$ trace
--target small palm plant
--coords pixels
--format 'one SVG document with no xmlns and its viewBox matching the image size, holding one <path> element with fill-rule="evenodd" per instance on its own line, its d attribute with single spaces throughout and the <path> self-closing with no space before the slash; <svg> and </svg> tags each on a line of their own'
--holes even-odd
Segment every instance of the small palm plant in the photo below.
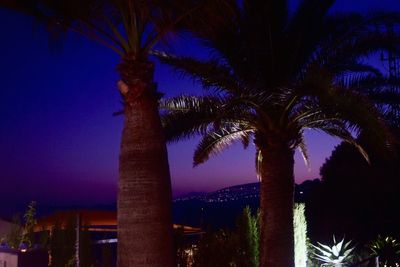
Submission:
<svg viewBox="0 0 400 267">
<path fill-rule="evenodd" d="M 356 246 L 351 245 L 351 240 L 345 243 L 344 238 L 339 242 L 337 242 L 335 236 L 333 236 L 333 244 L 334 245 L 330 246 L 317 242 L 318 245 L 311 245 L 315 250 L 314 254 L 314 258 L 324 262 L 321 266 L 332 266 L 339 267 L 344 266 L 349 263 L 353 255 L 352 254 Z"/>
<path fill-rule="evenodd" d="M 386 236 L 388 237 L 383 237 L 379 235 L 376 240 L 375 240 L 370 244 L 370 248 L 372 252 L 372 255 L 379 256 L 379 261 L 382 266 L 399 266 L 400 260 L 400 242 L 394 238 L 392 237 Z"/>
</svg>

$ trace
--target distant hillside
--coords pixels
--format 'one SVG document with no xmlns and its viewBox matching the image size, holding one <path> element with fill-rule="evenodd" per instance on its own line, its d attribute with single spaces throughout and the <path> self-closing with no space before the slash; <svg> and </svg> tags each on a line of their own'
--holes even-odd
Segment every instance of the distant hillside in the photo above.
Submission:
<svg viewBox="0 0 400 267">
<path fill-rule="evenodd" d="M 173 218 L 175 223 L 207 228 L 233 227 L 238 216 L 247 205 L 256 213 L 259 206 L 260 188 L 260 183 L 250 183 L 225 188 L 215 191 L 207 193 L 191 193 L 174 199 L 173 204 Z M 295 202 L 304 202 L 310 190 L 319 180 L 307 181 L 295 186 Z"/>
<path fill-rule="evenodd" d="M 183 201 L 194 200 L 198 200 L 204 202 L 224 202 L 241 200 L 255 198 L 259 198 L 260 183 L 252 183 L 239 185 L 228 187 L 215 191 L 208 193 L 191 193 L 174 199 L 174 203 Z"/>
</svg>

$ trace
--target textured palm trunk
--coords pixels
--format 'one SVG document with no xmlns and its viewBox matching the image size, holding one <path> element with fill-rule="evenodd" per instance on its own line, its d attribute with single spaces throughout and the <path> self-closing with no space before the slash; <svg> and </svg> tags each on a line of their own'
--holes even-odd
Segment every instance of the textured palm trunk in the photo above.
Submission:
<svg viewBox="0 0 400 267">
<path fill-rule="evenodd" d="M 126 59 L 119 66 L 118 70 L 121 74 L 121 80 L 118 85 L 125 102 L 125 117 L 120 150 L 118 205 L 118 267 L 172 267 L 174 263 L 172 238 L 171 203 L 171 188 L 166 146 L 159 115 L 155 85 L 153 81 L 153 64 L 147 62 L 143 63 L 134 60 Z"/>
<path fill-rule="evenodd" d="M 294 240 L 293 217 L 294 189 L 294 182 L 293 165 L 294 167 L 293 151 L 285 145 L 274 144 L 264 148 L 261 151 L 263 158 L 261 165 L 261 197 L 260 201 L 261 213 L 261 218 L 260 255 L 260 267 L 294 267 Z"/>
</svg>

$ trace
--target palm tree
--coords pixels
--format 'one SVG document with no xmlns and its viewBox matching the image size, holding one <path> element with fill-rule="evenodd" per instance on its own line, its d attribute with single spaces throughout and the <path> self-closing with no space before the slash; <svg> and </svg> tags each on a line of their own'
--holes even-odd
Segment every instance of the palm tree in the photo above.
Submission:
<svg viewBox="0 0 400 267">
<path fill-rule="evenodd" d="M 378 69 L 365 63 L 363 59 L 380 49 L 398 49 L 400 39 L 394 35 L 388 36 L 381 22 L 395 22 L 397 16 L 385 14 L 365 17 L 357 14 L 341 14 L 331 15 L 329 11 L 334 2 L 330 0 L 303 0 L 293 15 L 289 14 L 286 1 L 232 1 L 234 13 L 225 14 L 226 23 L 211 30 L 192 28 L 193 33 L 213 52 L 210 60 L 198 60 L 194 58 L 175 56 L 159 52 L 160 60 L 201 83 L 203 87 L 215 90 L 207 96 L 199 97 L 185 95 L 162 101 L 162 106 L 167 109 L 162 119 L 169 141 L 175 141 L 199 135 L 203 136 L 194 153 L 194 166 L 201 164 L 236 141 L 241 141 L 246 148 L 252 139 L 256 150 L 256 169 L 261 182 L 261 212 L 260 267 L 294 267 L 293 210 L 294 177 L 293 170 L 295 149 L 299 148 L 307 162 L 307 149 L 304 139 L 304 130 L 316 129 L 355 145 L 367 160 L 368 156 L 357 142 L 356 136 L 361 133 L 376 144 L 376 148 L 387 146 L 390 136 L 378 110 L 368 97 L 374 93 L 381 94 L 385 84 L 389 83 Z M 374 81 L 366 90 L 361 86 L 368 78 Z"/>
<path fill-rule="evenodd" d="M 111 0 L 107 1 L 91 0 L 26 0 L 0 0 L 0 5 L 34 17 L 58 34 L 68 31 L 76 32 L 109 48 L 121 57 L 121 61 L 117 68 L 121 78 L 117 84 L 123 100 L 123 114 L 125 118 L 120 149 L 118 204 L 118 267 L 136 266 L 174 266 L 174 258 L 172 246 L 171 195 L 170 177 L 165 140 L 158 110 L 159 93 L 153 80 L 154 64 L 149 58 L 150 51 L 156 44 L 165 39 L 166 35 L 182 26 L 185 20 L 190 21 L 198 14 L 209 15 L 218 1 L 183 1 L 153 0 L 149 1 L 129 0 Z"/>
</svg>

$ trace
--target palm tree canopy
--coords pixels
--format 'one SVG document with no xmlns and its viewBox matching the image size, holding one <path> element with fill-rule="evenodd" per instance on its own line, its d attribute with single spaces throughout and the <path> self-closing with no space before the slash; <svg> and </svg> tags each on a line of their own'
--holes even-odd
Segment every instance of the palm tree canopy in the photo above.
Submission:
<svg viewBox="0 0 400 267">
<path fill-rule="evenodd" d="M 76 32 L 104 45 L 122 56 L 126 54 L 134 55 L 137 59 L 146 58 L 151 49 L 160 41 L 164 40 L 169 35 L 181 29 L 184 24 L 190 22 L 193 27 L 193 18 L 202 13 L 202 17 L 215 22 L 223 18 L 216 12 L 210 12 L 226 7 L 225 1 L 169 0 L 109 0 L 105 1 L 97 0 L 0 0 L 0 7 L 11 9 L 31 16 L 43 23 L 58 36 L 67 30 Z M 196 20 L 198 28 L 205 21 Z"/>
<path fill-rule="evenodd" d="M 316 129 L 340 138 L 357 146 L 367 160 L 367 155 L 355 139 L 361 132 L 380 147 L 387 147 L 391 140 L 381 113 L 389 106 L 399 106 L 398 92 L 388 90 L 400 82 L 396 79 L 388 79 L 377 68 L 365 62 L 367 58 L 382 50 L 398 53 L 400 48 L 400 34 L 395 31 L 388 32 L 386 25 L 392 25 L 396 30 L 400 19 L 398 14 L 377 14 L 365 16 L 358 14 L 331 14 L 329 11 L 335 0 L 303 0 L 293 14 L 289 13 L 286 1 L 246 0 L 242 2 L 231 1 L 233 12 L 225 14 L 226 22 L 212 30 L 193 27 L 192 31 L 212 52 L 213 57 L 209 60 L 200 60 L 157 52 L 160 60 L 202 84 L 204 88 L 213 88 L 213 93 L 203 97 L 181 96 L 161 101 L 162 106 L 169 110 L 162 116 L 168 140 L 175 141 L 199 134 L 203 136 L 195 151 L 194 165 L 200 164 L 238 139 L 247 147 L 252 137 L 256 146 L 257 155 L 256 159 L 260 159 L 260 149 L 273 145 L 284 144 L 292 149 L 299 148 L 307 160 L 308 158 L 303 133 L 305 129 Z M 375 98 L 377 105 L 370 100 Z"/>
</svg>

